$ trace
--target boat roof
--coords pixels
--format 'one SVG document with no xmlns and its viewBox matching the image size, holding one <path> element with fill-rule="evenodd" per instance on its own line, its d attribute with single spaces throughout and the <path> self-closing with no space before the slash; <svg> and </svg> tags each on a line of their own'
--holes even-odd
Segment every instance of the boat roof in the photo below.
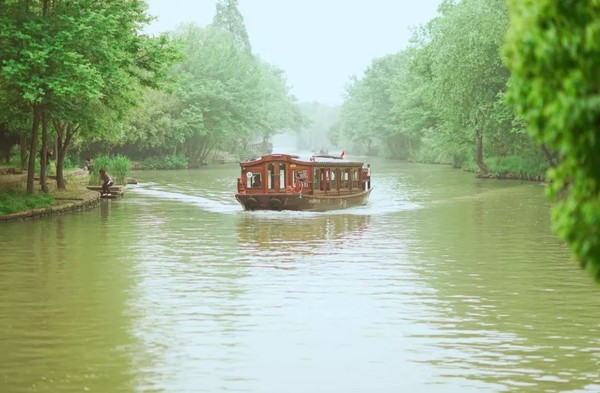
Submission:
<svg viewBox="0 0 600 393">
<path fill-rule="evenodd" d="M 365 163 L 361 161 L 351 161 L 339 156 L 327 155 L 316 155 L 304 156 L 282 153 L 271 153 L 273 154 L 268 154 L 261 157 L 240 162 L 240 164 L 249 165 L 263 161 L 275 161 L 283 159 L 288 159 L 292 161 L 308 165 L 313 165 L 317 163 L 345 166 L 361 166 Z"/>
</svg>

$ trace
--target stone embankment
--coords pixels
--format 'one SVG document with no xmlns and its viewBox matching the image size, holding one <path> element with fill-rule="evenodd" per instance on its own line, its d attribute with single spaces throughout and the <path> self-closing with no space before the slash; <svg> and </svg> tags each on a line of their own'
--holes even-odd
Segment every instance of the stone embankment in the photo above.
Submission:
<svg viewBox="0 0 600 393">
<path fill-rule="evenodd" d="M 54 205 L 41 208 L 27 210 L 7 215 L 0 215 L 0 223 L 28 220 L 40 217 L 46 217 L 86 210 L 94 207 L 99 204 L 101 200 L 99 192 L 87 189 L 85 184 L 81 184 L 78 182 L 69 183 L 66 190 L 60 190 L 56 189 L 54 180 L 49 181 L 50 194 L 55 198 L 56 202 Z M 22 188 L 26 183 L 26 176 L 18 171 L 13 169 L 0 172 L 0 189 L 5 188 Z"/>
</svg>

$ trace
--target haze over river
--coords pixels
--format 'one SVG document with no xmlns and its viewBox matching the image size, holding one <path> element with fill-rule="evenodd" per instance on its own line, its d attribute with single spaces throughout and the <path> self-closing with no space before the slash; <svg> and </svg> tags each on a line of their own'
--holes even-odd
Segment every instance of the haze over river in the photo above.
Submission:
<svg viewBox="0 0 600 393">
<path fill-rule="evenodd" d="M 239 165 L 226 165 L 186 171 L 149 171 L 133 173 L 140 184 L 129 187 L 123 200 L 104 200 L 98 208 L 80 214 L 0 225 L 0 393 L 219 392 L 301 393 L 340 392 L 600 392 L 600 291 L 570 257 L 567 247 L 551 233 L 548 202 L 541 183 L 477 180 L 473 175 L 447 167 L 372 160 L 374 189 L 367 206 L 327 213 L 277 212 L 244 212 L 233 197 Z"/>
</svg>

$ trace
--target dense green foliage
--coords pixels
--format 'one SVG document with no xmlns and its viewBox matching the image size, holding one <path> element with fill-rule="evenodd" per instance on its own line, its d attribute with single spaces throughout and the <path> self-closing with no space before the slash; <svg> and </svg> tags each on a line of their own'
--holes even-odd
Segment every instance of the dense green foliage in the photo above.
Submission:
<svg viewBox="0 0 600 393">
<path fill-rule="evenodd" d="M 372 64 L 366 71 L 362 79 L 353 79 L 347 90 L 347 98 L 341 110 L 340 131 L 339 139 L 349 139 L 359 145 L 363 144 L 364 153 L 386 155 L 397 158 L 413 159 L 419 146 L 422 132 L 430 126 L 431 121 L 428 108 L 422 104 L 422 79 L 417 75 L 410 72 L 410 67 L 415 55 L 415 49 L 409 49 L 399 53 L 374 60 Z"/>
<path fill-rule="evenodd" d="M 504 98 L 509 78 L 509 71 L 502 61 L 500 54 L 508 24 L 508 13 L 503 0 L 442 1 L 439 16 L 415 32 L 411 45 L 402 51 L 374 60 L 361 78 L 354 78 L 348 86 L 346 99 L 342 106 L 340 123 L 335 128 L 338 140 L 352 140 L 355 149 L 394 158 L 430 162 L 448 162 L 456 166 L 475 170 L 484 176 L 508 176 L 540 177 L 548 166 L 541 151 L 524 130 L 523 123 L 518 119 Z"/>
<path fill-rule="evenodd" d="M 0 215 L 5 215 L 28 210 L 52 205 L 55 203 L 55 199 L 49 195 L 45 193 L 26 194 L 22 191 L 14 189 L 0 190 Z"/>
<path fill-rule="evenodd" d="M 559 235 L 570 244 L 581 264 L 600 283 L 600 2 L 594 1 L 519 0 L 510 2 L 512 24 L 506 48 L 507 62 L 512 72 L 510 98 L 527 122 L 530 133 L 541 143 L 558 152 L 556 167 L 549 172 L 551 196 L 557 201 L 553 216 L 554 226 Z"/>
<path fill-rule="evenodd" d="M 131 164 L 128 157 L 121 155 L 112 156 L 104 155 L 97 156 L 94 161 L 94 169 L 90 177 L 90 181 L 93 185 L 99 182 L 99 175 L 98 171 L 101 169 L 105 169 L 113 178 L 115 184 L 125 184 L 125 180 L 130 171 Z"/>
<path fill-rule="evenodd" d="M 286 83 L 283 71 L 262 61 L 252 53 L 250 41 L 236 0 L 218 0 L 213 24 L 205 28 L 186 26 L 171 34 L 154 37 L 143 34 L 143 28 L 150 20 L 144 0 L 111 0 L 100 2 L 89 0 L 13 0 L 0 3 L 0 123 L 8 125 L 8 129 L 29 137 L 28 162 L 28 192 L 33 192 L 34 171 L 39 170 L 42 190 L 46 185 L 44 168 L 49 164 L 42 159 L 36 170 L 37 157 L 46 157 L 45 150 L 55 150 L 58 188 L 64 188 L 63 170 L 70 148 L 81 157 L 123 154 L 140 161 L 147 157 L 186 157 L 170 163 L 179 167 L 184 161 L 194 167 L 202 165 L 220 152 L 229 152 L 240 157 L 245 155 L 249 145 L 270 140 L 274 134 L 288 130 L 298 129 L 307 123 Z"/>
<path fill-rule="evenodd" d="M 171 69 L 175 82 L 170 93 L 153 90 L 145 90 L 142 103 L 130 118 L 126 142 L 113 148 L 141 161 L 150 156 L 185 156 L 190 167 L 198 167 L 210 161 L 216 153 L 224 151 L 244 158 L 250 149 L 250 144 L 269 141 L 273 135 L 288 130 L 297 129 L 307 123 L 295 99 L 290 93 L 282 71 L 262 61 L 251 53 L 250 46 L 241 15 L 237 9 L 237 1 L 219 1 L 214 23 L 205 29 L 191 24 L 180 28 L 172 34 L 181 47 L 182 59 Z"/>
<path fill-rule="evenodd" d="M 166 37 L 153 38 L 139 33 L 142 26 L 151 19 L 146 13 L 146 3 L 141 0 L 109 0 L 100 2 L 92 0 L 14 0 L 0 3 L 0 96 L 11 97 L 5 104 L 29 114 L 31 124 L 27 190 L 33 192 L 34 161 L 38 151 L 38 129 L 42 129 L 40 155 L 44 157 L 49 146 L 50 126 L 54 129 L 56 140 L 57 176 L 59 188 L 63 188 L 62 167 L 67 149 L 75 136 L 80 134 L 85 138 L 109 138 L 122 130 L 123 119 L 131 107 L 136 103 L 140 86 L 156 86 L 165 79 L 165 72 L 175 55 Z M 45 189 L 44 169 L 47 164 L 43 158 L 40 172 L 40 182 Z"/>
<path fill-rule="evenodd" d="M 239 10 L 238 0 L 218 0 L 216 6 L 216 12 L 213 21 L 214 27 L 230 32 L 234 38 L 235 41 L 242 50 L 248 53 L 252 52 L 250 41 L 246 29 L 243 16 Z"/>
<path fill-rule="evenodd" d="M 183 156 L 171 155 L 165 155 L 167 156 L 148 157 L 143 160 L 142 165 L 143 169 L 167 169 L 171 170 L 178 169 L 186 169 L 189 165 L 187 157 Z"/>
</svg>

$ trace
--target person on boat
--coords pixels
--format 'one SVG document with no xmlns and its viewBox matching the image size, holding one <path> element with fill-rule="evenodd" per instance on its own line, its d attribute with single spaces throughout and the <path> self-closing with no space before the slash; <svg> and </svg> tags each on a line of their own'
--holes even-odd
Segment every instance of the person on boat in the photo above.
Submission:
<svg viewBox="0 0 600 393">
<path fill-rule="evenodd" d="M 111 177 L 106 171 L 103 167 L 99 170 L 99 174 L 102 181 L 102 190 L 101 194 L 102 196 L 106 196 L 111 195 L 110 191 L 110 187 L 113 185 L 113 181 Z"/>
</svg>

